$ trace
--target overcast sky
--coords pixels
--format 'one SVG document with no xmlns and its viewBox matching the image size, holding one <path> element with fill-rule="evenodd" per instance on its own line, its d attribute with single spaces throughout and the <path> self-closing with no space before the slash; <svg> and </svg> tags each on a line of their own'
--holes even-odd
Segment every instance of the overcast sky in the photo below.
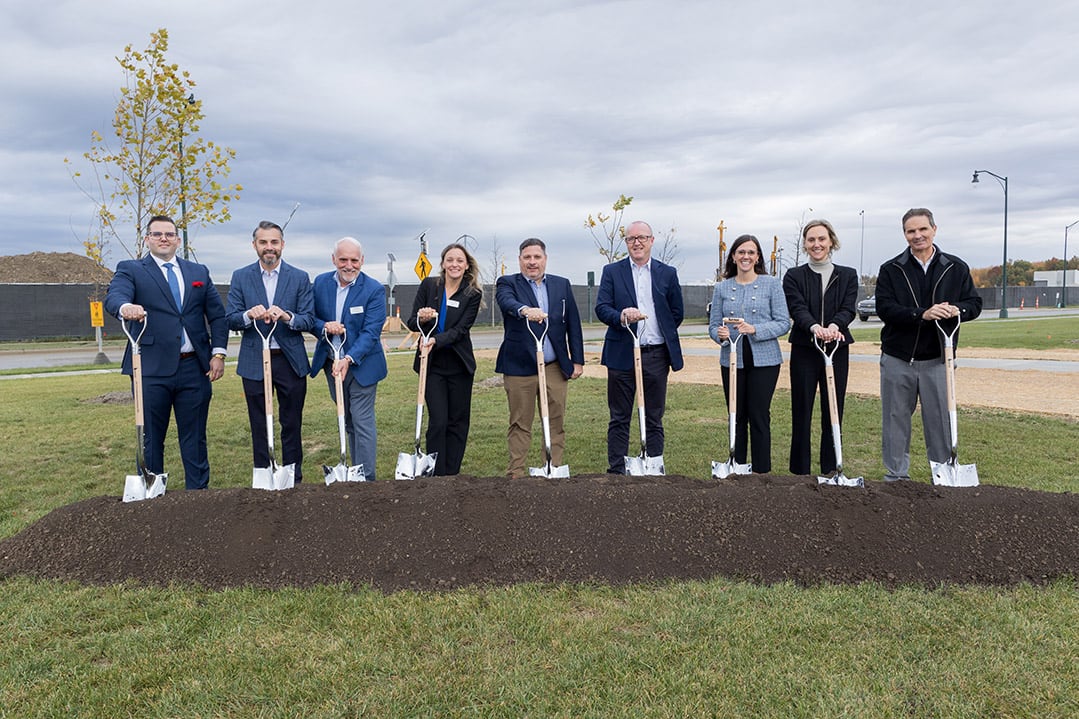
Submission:
<svg viewBox="0 0 1079 719">
<path fill-rule="evenodd" d="M 515 272 L 518 242 L 533 235 L 548 242 L 549 271 L 579 282 L 603 264 L 583 221 L 624 194 L 635 197 L 623 220 L 646 219 L 658 234 L 673 227 L 683 282 L 709 281 L 718 261 L 716 225 L 723 219 L 728 238 L 755 233 L 770 251 L 774 234 L 790 259 L 801 222 L 815 216 L 832 220 L 844 245 L 835 260 L 870 272 L 905 247 L 899 217 L 911 206 L 927 206 L 937 214 L 937 245 L 979 267 L 1001 263 L 1004 191 L 991 176 L 972 186 L 974 169 L 1009 177 L 1008 257 L 1035 261 L 1063 255 L 1064 227 L 1079 219 L 1079 4 L 1057 0 L 881 3 L 863 0 L 733 3 L 721 0 L 622 2 L 421 0 L 166 2 L 139 0 L 17 2 L 0 23 L 0 206 L 3 214 L 1 254 L 81 250 L 93 210 L 62 163 L 89 150 L 91 130 L 108 130 L 123 76 L 115 59 L 128 43 L 141 50 L 158 27 L 169 29 L 169 58 L 191 73 L 205 116 L 200 135 L 236 150 L 231 179 L 245 188 L 228 224 L 193 229 L 191 244 L 219 282 L 255 258 L 249 234 L 260 219 L 283 222 L 297 202 L 301 205 L 286 232 L 285 259 L 315 274 L 328 268 L 332 241 L 349 234 L 364 242 L 369 274 L 385 280 L 387 253 L 396 253 L 398 281 L 415 281 L 416 236 L 426 229 L 433 254 L 464 233 L 475 237 L 479 261 L 489 266 L 496 241 Z M 1079 254 L 1079 225 L 1070 235 L 1069 255 Z M 127 254 L 114 244 L 109 267 Z"/>
</svg>

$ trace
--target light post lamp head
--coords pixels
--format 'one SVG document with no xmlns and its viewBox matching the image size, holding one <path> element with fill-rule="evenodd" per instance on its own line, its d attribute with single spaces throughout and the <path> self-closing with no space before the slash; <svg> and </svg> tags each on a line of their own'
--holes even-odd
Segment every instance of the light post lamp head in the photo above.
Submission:
<svg viewBox="0 0 1079 719">
<path fill-rule="evenodd" d="M 972 184 L 980 183 L 979 182 L 979 173 L 974 171 L 972 179 Z"/>
</svg>

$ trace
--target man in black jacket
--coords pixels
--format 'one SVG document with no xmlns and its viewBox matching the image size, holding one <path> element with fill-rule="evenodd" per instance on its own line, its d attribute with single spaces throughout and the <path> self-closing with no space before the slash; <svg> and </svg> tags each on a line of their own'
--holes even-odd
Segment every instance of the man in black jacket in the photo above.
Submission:
<svg viewBox="0 0 1079 719">
<path fill-rule="evenodd" d="M 880 267 L 876 291 L 877 313 L 884 323 L 881 335 L 882 460 L 885 468 L 885 481 L 909 480 L 911 421 L 917 401 L 921 402 L 923 429 L 928 458 L 932 462 L 948 461 L 951 446 L 942 335 L 935 322 L 950 330 L 956 322 L 973 320 L 981 313 L 982 302 L 974 287 L 968 266 L 959 257 L 941 252 L 934 244 L 936 227 L 931 210 L 914 207 L 901 220 L 909 248 Z"/>
</svg>

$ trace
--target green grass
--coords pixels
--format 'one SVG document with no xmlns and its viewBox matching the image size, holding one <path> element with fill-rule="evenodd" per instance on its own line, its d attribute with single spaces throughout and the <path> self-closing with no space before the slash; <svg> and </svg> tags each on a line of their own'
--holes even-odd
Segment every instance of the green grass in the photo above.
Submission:
<svg viewBox="0 0 1079 719">
<path fill-rule="evenodd" d="M 273 591 L 243 589 L 215 592 L 195 588 L 93 587 L 21 578 L 0 582 L 0 717 L 139 716 L 153 717 L 438 716 L 680 717 L 693 716 L 834 717 L 1069 717 L 1079 712 L 1079 587 L 1067 580 L 1048 587 L 909 589 L 890 591 L 874 585 L 804 588 L 787 585 L 764 587 L 726 580 L 621 587 L 536 585 L 385 596 L 363 588 L 339 587 Z M 8 537 L 53 509 L 94 495 L 119 495 L 133 459 L 133 412 L 130 405 L 104 405 L 87 400 L 128 387 L 127 379 L 115 374 L 4 380 L 0 427 L 0 537 Z M 1079 423 L 1060 419 L 961 408 L 961 461 L 977 463 L 982 482 L 1079 492 L 1073 456 L 1079 441 Z M 672 384 L 667 405 L 667 472 L 706 478 L 710 460 L 725 456 L 726 426 L 720 388 Z M 250 442 L 240 383 L 231 369 L 216 386 L 209 427 L 213 487 L 250 485 Z M 416 380 L 407 355 L 394 355 L 378 396 L 379 474 L 387 477 L 399 452 L 412 449 Z M 570 384 L 567 461 L 574 475 L 604 471 L 607 410 L 603 381 L 581 379 Z M 505 396 L 501 388 L 476 388 L 466 473 L 498 476 L 505 471 Z M 851 396 L 843 436 L 848 475 L 879 479 L 879 402 Z M 323 381 L 310 384 L 305 424 L 307 479 L 319 481 L 317 464 L 337 460 L 336 421 Z M 783 470 L 789 438 L 789 394 L 781 388 L 773 403 L 773 467 Z M 929 481 L 917 421 L 912 448 L 915 479 Z M 172 435 L 165 464 L 178 484 L 183 476 Z M 478 380 L 492 375 L 492 362 L 481 361 Z M 540 463 L 537 437 L 531 462 Z"/>
<path fill-rule="evenodd" d="M 17 580 L 4 583 L 0 606 L 6 629 L 0 714 L 8 716 L 508 717 L 519 716 L 603 717 L 757 716 L 764 717 L 933 717 L 1070 716 L 1076 708 L 1075 619 L 1079 604 L 1074 586 L 1063 583 L 1044 588 L 885 591 L 878 587 L 802 589 L 787 585 L 766 588 L 720 581 L 624 587 L 523 585 L 505 589 L 388 596 L 338 587 L 298 591 L 91 588 Z"/>
<path fill-rule="evenodd" d="M 962 325 L 960 332 L 960 346 L 967 347 L 1048 350 L 1055 349 L 1079 350 L 1079 316 L 1018 318 L 999 319 L 983 315 L 979 319 Z M 879 342 L 881 323 L 875 323 L 871 326 L 856 329 L 851 332 L 857 342 Z"/>
</svg>

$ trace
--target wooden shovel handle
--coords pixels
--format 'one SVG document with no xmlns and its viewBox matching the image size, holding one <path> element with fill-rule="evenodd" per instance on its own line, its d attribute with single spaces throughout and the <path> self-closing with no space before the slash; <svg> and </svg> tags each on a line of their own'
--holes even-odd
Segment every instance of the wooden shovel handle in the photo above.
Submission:
<svg viewBox="0 0 1079 719">
<path fill-rule="evenodd" d="M 263 371 L 264 377 L 263 381 L 264 387 L 264 409 L 267 416 L 272 415 L 273 407 L 273 399 L 272 394 L 273 388 L 271 362 L 271 351 L 267 343 L 263 348 L 262 357 Z"/>
<path fill-rule="evenodd" d="M 144 414 L 143 397 L 142 376 L 141 355 L 136 352 L 132 352 L 132 359 L 133 400 L 135 407 L 135 423 L 136 427 L 140 427 L 144 426 Z"/>
</svg>

